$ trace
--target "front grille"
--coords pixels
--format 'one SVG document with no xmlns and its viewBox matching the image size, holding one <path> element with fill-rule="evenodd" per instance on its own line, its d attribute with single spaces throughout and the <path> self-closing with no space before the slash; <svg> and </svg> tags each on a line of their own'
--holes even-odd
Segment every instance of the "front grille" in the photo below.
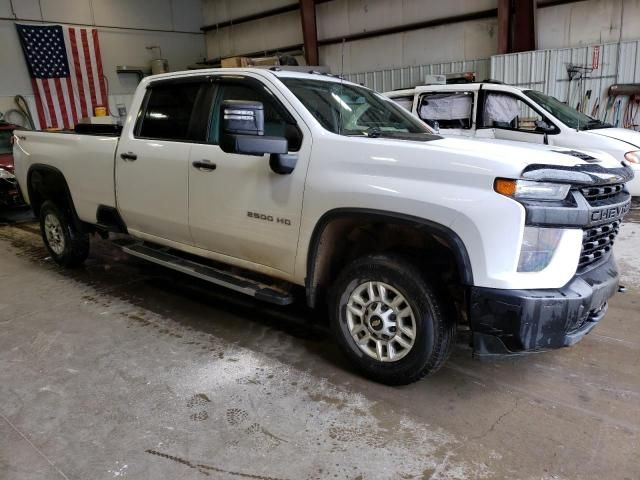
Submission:
<svg viewBox="0 0 640 480">
<path fill-rule="evenodd" d="M 610 252 L 615 239 L 619 231 L 621 221 L 617 220 L 613 222 L 596 227 L 592 227 L 584 229 L 583 234 L 582 250 L 580 255 L 579 264 L 579 269 L 586 267 L 600 259 Z"/>
<path fill-rule="evenodd" d="M 605 200 L 615 196 L 619 194 L 624 188 L 624 184 L 612 184 L 610 185 L 598 186 L 582 188 L 581 191 L 586 200 L 590 203 L 597 201 Z"/>
</svg>

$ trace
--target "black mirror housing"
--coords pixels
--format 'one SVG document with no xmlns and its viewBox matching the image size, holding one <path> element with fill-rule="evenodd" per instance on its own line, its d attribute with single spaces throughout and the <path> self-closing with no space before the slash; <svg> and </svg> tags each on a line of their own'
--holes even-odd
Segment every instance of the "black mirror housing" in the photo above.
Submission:
<svg viewBox="0 0 640 480">
<path fill-rule="evenodd" d="M 261 102 L 254 101 L 232 100 L 227 100 L 222 102 L 221 107 L 221 133 L 225 133 L 235 135 L 251 135 L 260 136 L 264 135 L 264 108 Z"/>
<path fill-rule="evenodd" d="M 547 123 L 547 121 L 543 120 L 536 120 L 534 123 L 536 127 L 537 130 L 544 133 L 555 133 L 556 129 L 556 127 Z"/>
</svg>

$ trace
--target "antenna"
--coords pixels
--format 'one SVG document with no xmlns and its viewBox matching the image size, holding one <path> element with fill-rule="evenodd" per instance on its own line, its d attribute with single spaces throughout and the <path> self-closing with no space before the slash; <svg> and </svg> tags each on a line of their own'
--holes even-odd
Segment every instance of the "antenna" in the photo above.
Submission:
<svg viewBox="0 0 640 480">
<path fill-rule="evenodd" d="M 343 36 L 342 42 L 341 55 L 341 61 L 340 84 L 340 95 L 342 99 L 343 92 L 344 70 L 344 52 L 346 40 Z M 340 105 L 339 112 L 340 112 L 339 117 L 339 127 L 338 132 L 341 136 L 342 132 L 343 122 L 343 109 Z"/>
</svg>

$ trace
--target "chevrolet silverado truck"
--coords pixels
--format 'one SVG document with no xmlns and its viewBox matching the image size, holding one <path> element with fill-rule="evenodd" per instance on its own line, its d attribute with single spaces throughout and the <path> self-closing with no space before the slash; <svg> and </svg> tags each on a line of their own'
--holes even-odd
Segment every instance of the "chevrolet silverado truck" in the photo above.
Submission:
<svg viewBox="0 0 640 480">
<path fill-rule="evenodd" d="M 439 137 L 424 123 L 387 98 L 361 86 L 325 74 L 293 72 L 276 69 L 214 69 L 149 76 L 139 84 L 123 129 L 80 126 L 68 133 L 18 132 L 15 139 L 16 175 L 24 196 L 40 219 L 43 240 L 52 258 L 61 266 L 78 266 L 88 257 L 91 233 L 110 238 L 129 254 L 275 304 L 286 305 L 303 295 L 311 308 L 327 308 L 337 342 L 353 364 L 373 380 L 389 384 L 405 384 L 437 371 L 447 361 L 457 330 L 469 332 L 476 357 L 495 358 L 568 346 L 577 342 L 603 318 L 609 298 L 618 290 L 618 273 L 611 249 L 631 199 L 625 185 L 634 175 L 628 165 L 610 157 L 593 162 L 573 153 Z"/>
<path fill-rule="evenodd" d="M 592 155 L 599 152 L 610 154 L 620 161 L 626 160 L 634 171 L 635 178 L 626 185 L 632 196 L 640 196 L 640 132 L 616 127 L 580 112 L 555 98 L 535 90 L 498 83 L 472 83 L 447 85 L 429 85 L 383 93 L 412 112 L 444 135 L 458 135 L 482 140 L 515 141 L 586 150 Z"/>
</svg>

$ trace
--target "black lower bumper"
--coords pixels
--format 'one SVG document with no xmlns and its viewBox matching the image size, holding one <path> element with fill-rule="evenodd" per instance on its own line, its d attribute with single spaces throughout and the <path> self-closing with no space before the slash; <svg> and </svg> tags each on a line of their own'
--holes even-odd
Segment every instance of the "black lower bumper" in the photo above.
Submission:
<svg viewBox="0 0 640 480">
<path fill-rule="evenodd" d="M 573 345 L 593 329 L 606 313 L 608 300 L 618 289 L 618 272 L 612 256 L 585 272 L 575 276 L 561 289 L 509 290 L 471 287 L 470 324 L 473 334 L 474 357 L 489 358 L 518 355 Z"/>
</svg>

